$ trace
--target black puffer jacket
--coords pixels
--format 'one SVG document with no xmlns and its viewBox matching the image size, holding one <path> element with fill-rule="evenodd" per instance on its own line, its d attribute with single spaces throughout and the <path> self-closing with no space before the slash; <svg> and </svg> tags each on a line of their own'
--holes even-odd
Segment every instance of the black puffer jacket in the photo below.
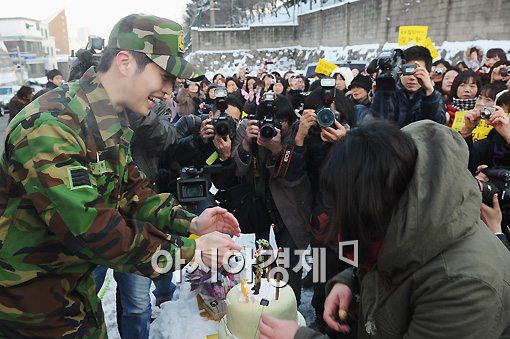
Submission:
<svg viewBox="0 0 510 339">
<path fill-rule="evenodd" d="M 176 143 L 177 137 L 176 128 L 170 124 L 170 116 L 166 107 L 162 105 L 157 107 L 146 116 L 142 116 L 131 111 L 126 112 L 130 122 L 130 126 L 134 131 L 134 135 L 132 141 L 132 156 L 134 161 L 142 172 L 146 175 L 154 189 L 156 181 L 158 178 L 158 170 L 161 156 L 173 153 L 172 147 Z"/>
<path fill-rule="evenodd" d="M 212 181 L 217 189 L 224 189 L 236 184 L 235 175 L 235 165 L 231 158 L 223 161 L 213 155 L 217 151 L 212 141 L 205 143 L 200 136 L 199 133 L 202 121 L 208 118 L 208 115 L 189 115 L 181 117 L 175 126 L 178 140 L 176 144 L 175 150 L 172 161 L 174 165 L 170 165 L 173 169 L 186 166 L 193 166 L 199 169 L 204 167 L 210 158 L 209 165 L 221 165 L 221 171 L 212 175 Z M 177 162 L 178 166 L 174 164 Z"/>
</svg>

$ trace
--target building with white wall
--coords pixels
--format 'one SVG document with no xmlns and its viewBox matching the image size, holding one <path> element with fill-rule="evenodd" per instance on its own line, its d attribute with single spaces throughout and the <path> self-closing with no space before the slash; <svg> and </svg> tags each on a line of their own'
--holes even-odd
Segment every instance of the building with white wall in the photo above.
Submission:
<svg viewBox="0 0 510 339">
<path fill-rule="evenodd" d="M 13 63 L 26 70 L 29 78 L 37 78 L 45 76 L 45 70 L 57 68 L 56 52 L 55 45 L 55 39 L 49 35 L 48 23 L 37 20 L 21 17 L 13 18 L 0 18 L 0 40 L 6 47 Z"/>
</svg>

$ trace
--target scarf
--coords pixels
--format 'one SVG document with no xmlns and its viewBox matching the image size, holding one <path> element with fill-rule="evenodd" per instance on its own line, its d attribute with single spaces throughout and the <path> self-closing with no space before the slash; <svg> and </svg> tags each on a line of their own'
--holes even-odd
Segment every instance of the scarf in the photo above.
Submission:
<svg viewBox="0 0 510 339">
<path fill-rule="evenodd" d="M 452 107 L 453 107 L 458 110 L 470 110 L 474 108 L 477 98 L 467 99 L 453 98 Z"/>
</svg>

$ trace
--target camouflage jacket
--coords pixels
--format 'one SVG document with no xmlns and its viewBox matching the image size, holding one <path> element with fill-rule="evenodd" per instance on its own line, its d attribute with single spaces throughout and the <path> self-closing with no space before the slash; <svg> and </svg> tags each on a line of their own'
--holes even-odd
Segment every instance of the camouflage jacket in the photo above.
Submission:
<svg viewBox="0 0 510 339">
<path fill-rule="evenodd" d="M 131 160 L 129 144 L 132 133 L 128 126 L 125 114 L 114 110 L 98 77 L 91 67 L 80 80 L 47 93 L 21 111 L 6 129 L 5 150 L 1 160 L 0 189 L 0 338 L 9 337 L 94 338 L 107 337 L 101 306 L 95 292 L 95 284 L 91 272 L 97 264 L 107 266 L 119 271 L 131 272 L 154 278 L 158 276 L 151 264 L 152 255 L 160 249 L 167 250 L 173 257 L 178 247 L 185 262 L 192 260 L 196 242 L 187 238 L 190 221 L 194 215 L 185 211 L 170 194 L 156 194 L 148 188 L 148 182 Z"/>
</svg>

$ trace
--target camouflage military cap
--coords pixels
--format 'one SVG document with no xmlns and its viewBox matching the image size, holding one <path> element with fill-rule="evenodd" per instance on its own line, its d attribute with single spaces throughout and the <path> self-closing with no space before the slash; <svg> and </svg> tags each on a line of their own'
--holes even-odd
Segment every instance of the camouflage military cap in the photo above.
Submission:
<svg viewBox="0 0 510 339">
<path fill-rule="evenodd" d="M 110 34 L 107 47 L 125 50 L 143 52 L 158 65 L 169 73 L 177 77 L 185 79 L 199 80 L 204 77 L 203 73 L 194 68 L 191 64 L 186 61 L 183 56 L 184 49 L 182 28 L 179 24 L 167 19 L 151 15 L 139 14 L 133 14 L 123 18 L 115 25 Z"/>
</svg>

